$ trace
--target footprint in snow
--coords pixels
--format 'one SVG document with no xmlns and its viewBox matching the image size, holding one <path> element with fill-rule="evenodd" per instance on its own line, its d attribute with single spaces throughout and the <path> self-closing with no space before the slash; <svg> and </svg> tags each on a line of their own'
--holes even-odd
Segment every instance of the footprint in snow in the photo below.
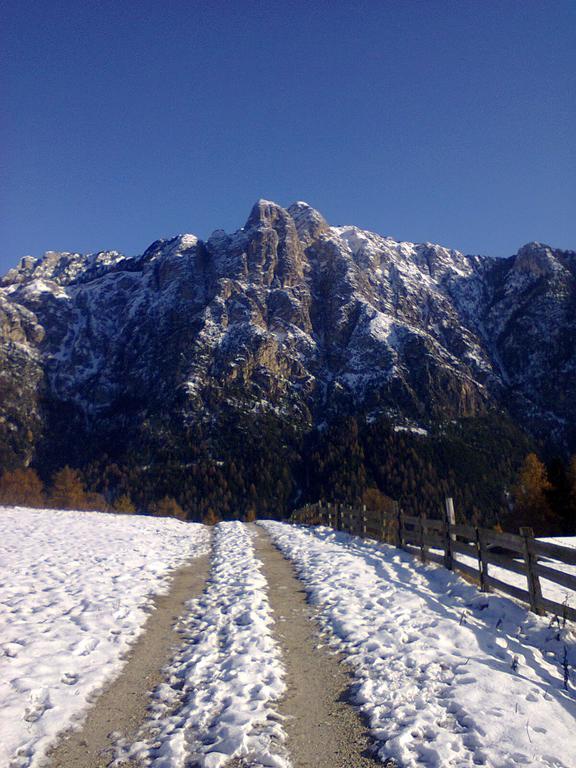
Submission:
<svg viewBox="0 0 576 768">
<path fill-rule="evenodd" d="M 48 692 L 44 692 L 32 695 L 30 703 L 25 710 L 23 719 L 27 722 L 32 723 L 38 721 L 51 706 Z"/>
<path fill-rule="evenodd" d="M 72 647 L 72 653 L 79 656 L 84 656 L 88 655 L 94 651 L 99 644 L 98 640 L 94 638 L 90 639 L 85 639 L 81 640 Z"/>
<path fill-rule="evenodd" d="M 67 685 L 73 686 L 77 683 L 79 679 L 79 675 L 75 673 L 68 672 L 63 674 L 61 678 L 61 682 Z"/>
</svg>

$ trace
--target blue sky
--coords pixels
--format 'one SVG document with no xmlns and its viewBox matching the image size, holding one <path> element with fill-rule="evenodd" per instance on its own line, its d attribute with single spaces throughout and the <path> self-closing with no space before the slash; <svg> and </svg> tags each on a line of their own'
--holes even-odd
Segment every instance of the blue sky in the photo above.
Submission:
<svg viewBox="0 0 576 768">
<path fill-rule="evenodd" d="M 439 242 L 468 252 L 507 256 L 530 239 L 576 250 L 576 2 L 516 0 L 305 2 L 191 1 L 0 0 L 3 112 L 0 134 L 2 155 L 0 269 L 5 270 L 25 254 L 39 255 L 47 249 L 91 251 L 113 247 L 135 255 L 155 239 L 189 231 L 206 238 L 217 226 L 232 230 L 242 226 L 254 201 L 262 197 L 287 205 L 297 199 L 309 201 L 334 224 L 351 223 L 402 239 Z"/>
</svg>

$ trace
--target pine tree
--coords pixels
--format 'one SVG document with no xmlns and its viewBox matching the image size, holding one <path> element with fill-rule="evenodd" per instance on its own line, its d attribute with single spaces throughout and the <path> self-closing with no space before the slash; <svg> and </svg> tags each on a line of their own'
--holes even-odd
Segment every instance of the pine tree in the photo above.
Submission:
<svg viewBox="0 0 576 768">
<path fill-rule="evenodd" d="M 53 479 L 52 490 L 50 497 L 51 507 L 58 509 L 86 509 L 87 501 L 84 484 L 78 471 L 67 466 L 65 467 L 56 472 Z"/>
<path fill-rule="evenodd" d="M 28 468 L 22 468 L 11 471 L 5 470 L 0 478 L 0 503 L 10 505 L 16 505 L 32 507 L 42 507 L 45 503 L 45 496 L 43 483 L 38 476 L 35 470 Z"/>
<path fill-rule="evenodd" d="M 113 507 L 116 512 L 124 514 L 133 514 L 137 511 L 129 495 L 124 493 L 123 495 L 119 496 L 114 503 Z"/>
<path fill-rule="evenodd" d="M 530 526 L 539 535 L 550 533 L 556 521 L 548 500 L 547 495 L 552 487 L 548 479 L 546 467 L 534 453 L 529 453 L 526 458 L 521 468 L 518 483 L 513 490 L 514 504 L 514 526 Z"/>
<path fill-rule="evenodd" d="M 211 526 L 218 524 L 220 521 L 218 516 L 210 506 L 206 512 L 202 519 L 203 524 Z"/>
<path fill-rule="evenodd" d="M 110 508 L 103 494 L 96 492 L 86 492 L 84 506 L 83 504 L 83 509 L 94 511 L 109 512 Z"/>
<path fill-rule="evenodd" d="M 567 506 L 568 510 L 567 523 L 568 532 L 571 536 L 576 534 L 576 454 L 571 459 L 568 468 L 567 476 L 569 492 Z"/>
<path fill-rule="evenodd" d="M 182 520 L 186 520 L 187 516 L 182 508 L 173 497 L 166 496 L 158 501 L 151 504 L 149 510 L 152 515 L 162 517 L 171 517 Z"/>
<path fill-rule="evenodd" d="M 562 527 L 562 533 L 567 534 L 571 534 L 574 529 L 576 505 L 576 465 L 574 468 L 574 481 L 571 481 L 570 474 L 570 467 L 566 465 L 560 457 L 555 457 L 548 465 L 548 476 L 553 488 L 547 495 L 551 506 L 555 514 L 561 519 Z M 574 493 L 573 495 L 571 487 L 574 482 Z"/>
</svg>

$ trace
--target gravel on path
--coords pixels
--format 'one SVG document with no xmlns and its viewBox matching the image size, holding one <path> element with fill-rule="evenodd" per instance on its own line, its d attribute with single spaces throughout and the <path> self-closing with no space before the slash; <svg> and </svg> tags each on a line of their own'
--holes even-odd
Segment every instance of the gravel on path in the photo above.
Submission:
<svg viewBox="0 0 576 768">
<path fill-rule="evenodd" d="M 209 568 L 209 555 L 193 559 L 189 564 L 175 572 L 170 590 L 167 594 L 158 596 L 153 601 L 154 608 L 141 633 L 131 650 L 121 674 L 104 690 L 88 713 L 81 729 L 68 731 L 48 754 L 48 768 L 106 768 L 114 757 L 114 747 L 118 733 L 124 738 L 135 737 L 140 727 L 145 723 L 150 692 L 163 680 L 162 669 L 170 661 L 172 648 L 181 642 L 174 625 L 185 610 L 185 603 L 203 591 Z"/>
<path fill-rule="evenodd" d="M 255 549 L 264 566 L 264 573 L 269 583 L 269 600 L 276 617 L 276 636 L 283 652 L 283 660 L 286 670 L 287 695 L 279 705 L 280 713 L 286 718 L 287 746 L 294 768 L 366 768 L 383 765 L 370 752 L 370 740 L 360 717 L 348 700 L 350 678 L 340 660 L 320 638 L 313 607 L 308 603 L 303 585 L 298 579 L 291 564 L 272 543 L 267 533 L 258 526 L 252 526 L 256 536 Z"/>
</svg>

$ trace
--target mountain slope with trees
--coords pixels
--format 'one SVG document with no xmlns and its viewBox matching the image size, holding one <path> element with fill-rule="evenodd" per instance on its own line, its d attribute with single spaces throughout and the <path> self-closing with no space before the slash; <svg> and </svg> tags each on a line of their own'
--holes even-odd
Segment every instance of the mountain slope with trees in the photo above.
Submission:
<svg viewBox="0 0 576 768">
<path fill-rule="evenodd" d="M 141 509 L 171 496 L 188 516 L 286 513 L 292 506 L 321 495 L 361 498 L 369 487 L 403 499 L 415 508 L 432 509 L 447 490 L 459 498 L 463 514 L 496 520 L 503 516 L 523 458 L 532 450 L 565 463 L 576 447 L 576 403 L 569 395 L 576 383 L 576 254 L 531 242 L 508 260 L 466 255 L 438 245 L 401 242 L 350 226 L 330 226 L 319 213 L 301 201 L 286 209 L 268 201 L 258 201 L 243 228 L 230 235 L 218 229 L 206 242 L 190 234 L 154 243 L 139 257 L 127 257 L 115 251 L 86 255 L 49 252 L 40 260 L 26 257 L 0 281 L 0 461 L 6 470 L 33 465 L 46 483 L 66 464 L 80 471 L 85 485 L 111 506 L 124 496 Z"/>
</svg>

